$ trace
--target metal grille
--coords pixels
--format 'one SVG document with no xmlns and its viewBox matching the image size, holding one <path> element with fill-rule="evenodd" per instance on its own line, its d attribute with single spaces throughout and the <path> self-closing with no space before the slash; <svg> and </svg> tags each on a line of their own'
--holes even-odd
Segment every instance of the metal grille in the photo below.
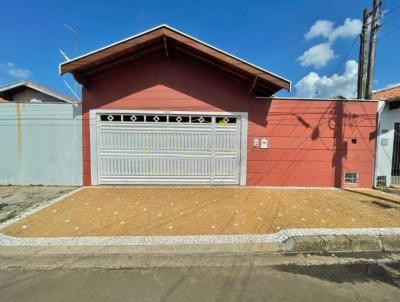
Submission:
<svg viewBox="0 0 400 302">
<path fill-rule="evenodd" d="M 239 116 L 215 116 L 139 114 L 131 115 L 111 113 L 98 115 L 97 124 L 97 163 L 98 179 L 100 184 L 239 184 L 240 176 L 240 157 L 241 121 Z"/>
<path fill-rule="evenodd" d="M 386 176 L 377 176 L 377 186 L 386 186 L 387 180 L 386 181 Z"/>
<path fill-rule="evenodd" d="M 400 123 L 396 123 L 395 122 L 394 127 L 393 149 L 392 164 L 391 179 L 391 183 L 396 185 L 400 184 Z"/>
<path fill-rule="evenodd" d="M 358 180 L 358 176 L 356 172 L 345 172 L 344 177 L 344 183 L 349 184 L 356 184 Z"/>
</svg>

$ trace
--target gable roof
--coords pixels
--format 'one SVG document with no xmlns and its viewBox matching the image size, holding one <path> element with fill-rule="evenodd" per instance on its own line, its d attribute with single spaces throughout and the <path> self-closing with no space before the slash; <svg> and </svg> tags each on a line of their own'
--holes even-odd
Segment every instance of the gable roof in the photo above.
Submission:
<svg viewBox="0 0 400 302">
<path fill-rule="evenodd" d="M 129 61 L 133 61 L 156 53 L 165 52 L 166 56 L 169 56 L 170 52 L 178 51 L 225 71 L 236 77 L 249 83 L 249 91 L 255 90 L 260 90 L 267 94 L 271 95 L 282 89 L 291 90 L 291 82 L 286 79 L 241 59 L 210 45 L 166 25 L 161 25 L 152 29 L 104 47 L 94 51 L 75 58 L 60 64 L 59 69 L 61 75 L 69 72 L 73 74 L 76 80 L 82 84 L 87 85 L 90 78 L 115 66 Z"/>
<path fill-rule="evenodd" d="M 14 94 L 21 92 L 26 89 L 31 89 L 47 95 L 60 100 L 67 103 L 79 103 L 79 102 L 57 92 L 49 89 L 36 83 L 26 80 L 21 81 L 10 84 L 0 87 L 0 98 L 4 98 L 6 100 L 11 99 Z"/>
<path fill-rule="evenodd" d="M 376 91 L 373 92 L 372 96 L 374 99 L 385 100 L 399 98 L 400 96 L 400 85 L 396 85 L 398 86 L 391 87 Z"/>
</svg>

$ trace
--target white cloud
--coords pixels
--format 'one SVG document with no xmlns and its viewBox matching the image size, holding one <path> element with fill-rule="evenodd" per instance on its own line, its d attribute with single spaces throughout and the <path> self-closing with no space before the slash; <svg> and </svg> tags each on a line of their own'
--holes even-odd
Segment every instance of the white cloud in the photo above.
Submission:
<svg viewBox="0 0 400 302">
<path fill-rule="evenodd" d="M 329 41 L 333 41 L 339 38 L 343 38 L 354 37 L 360 34 L 362 26 L 362 22 L 358 19 L 354 19 L 346 18 L 343 25 L 337 26 L 329 36 Z"/>
<path fill-rule="evenodd" d="M 6 76 L 15 79 L 25 79 L 30 77 L 32 73 L 30 70 L 17 67 L 14 63 L 8 62 L 7 63 L 1 64 L 0 65 L 0 73 L 1 73 Z"/>
<path fill-rule="evenodd" d="M 327 39 L 327 42 L 315 45 L 304 52 L 297 60 L 300 62 L 301 66 L 313 66 L 316 68 L 320 68 L 326 66 L 328 62 L 336 57 L 335 53 L 332 47 L 334 42 L 338 39 L 342 38 L 355 37 L 361 32 L 362 22 L 358 19 L 346 18 L 343 24 L 335 27 L 333 22 L 326 20 L 319 20 L 314 23 L 304 37 L 308 40 L 318 37 L 323 37 Z"/>
<path fill-rule="evenodd" d="M 346 97 L 355 97 L 357 88 L 358 63 L 353 60 L 346 61 L 346 67 L 344 73 L 340 75 L 335 74 L 330 77 L 326 76 L 321 76 L 315 72 L 311 72 L 298 82 L 295 85 L 297 97 L 322 98 L 327 98 L 339 95 Z"/>
<path fill-rule="evenodd" d="M 305 35 L 305 39 L 308 40 L 318 37 L 323 37 L 327 39 L 332 42 L 339 38 L 343 38 L 354 37 L 358 35 L 361 31 L 362 23 L 359 19 L 346 18 L 343 24 L 335 28 L 333 22 L 326 20 L 319 20 L 314 23 L 311 27 L 309 31 Z"/>
<path fill-rule="evenodd" d="M 331 43 L 322 43 L 314 46 L 304 52 L 302 56 L 300 56 L 297 60 L 300 62 L 301 66 L 313 66 L 317 68 L 320 68 L 325 66 L 328 62 L 336 57 L 334 50 L 331 47 Z"/>
<path fill-rule="evenodd" d="M 330 38 L 329 37 L 333 31 L 333 22 L 326 20 L 317 20 L 312 26 L 308 32 L 304 36 L 306 40 L 321 36 L 326 38 Z"/>
</svg>

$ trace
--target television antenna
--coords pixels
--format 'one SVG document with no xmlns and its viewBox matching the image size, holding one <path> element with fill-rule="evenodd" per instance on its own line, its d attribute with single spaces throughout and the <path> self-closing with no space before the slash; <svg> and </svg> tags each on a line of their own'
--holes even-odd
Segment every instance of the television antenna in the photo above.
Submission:
<svg viewBox="0 0 400 302">
<path fill-rule="evenodd" d="M 64 23 L 64 25 L 72 34 L 73 43 L 72 54 L 73 57 L 76 57 L 77 53 L 78 41 L 78 33 L 73 27 L 69 25 Z M 71 86 L 64 78 L 63 81 L 65 85 L 77 99 L 81 99 L 76 91 L 77 87 L 77 83 L 74 79 L 73 86 Z M 70 61 L 71 60 L 67 54 L 61 49 L 59 49 L 60 54 L 63 56 L 66 61 Z"/>
<path fill-rule="evenodd" d="M 73 54 L 72 52 L 73 57 L 75 57 L 77 53 L 78 39 L 78 34 L 76 30 L 71 26 L 67 24 L 64 23 L 64 26 L 72 33 L 73 41 Z"/>
</svg>

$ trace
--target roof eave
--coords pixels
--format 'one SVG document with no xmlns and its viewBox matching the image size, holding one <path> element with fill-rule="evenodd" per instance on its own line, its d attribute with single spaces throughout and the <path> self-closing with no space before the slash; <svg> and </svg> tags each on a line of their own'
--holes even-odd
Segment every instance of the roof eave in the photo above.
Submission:
<svg viewBox="0 0 400 302">
<path fill-rule="evenodd" d="M 70 104 L 75 104 L 80 103 L 77 101 L 69 98 L 59 93 L 48 89 L 38 84 L 25 80 L 24 80 L 13 83 L 0 87 L 0 93 L 5 91 L 14 89 L 18 87 L 26 87 L 42 93 L 50 96 Z"/>
<path fill-rule="evenodd" d="M 280 80 L 282 82 L 278 86 L 291 92 L 292 85 L 291 81 L 287 79 L 277 75 L 258 66 L 237 57 L 220 49 L 206 43 L 182 32 L 165 24 L 164 24 L 148 30 L 114 43 L 72 59 L 68 61 L 62 62 L 59 66 L 59 74 L 62 75 L 69 72 L 72 73 L 78 68 L 72 69 L 66 69 L 65 67 L 82 59 L 110 48 L 126 42 L 152 32 L 165 28 L 172 31 L 177 33 L 185 37 L 193 40 L 201 44 L 225 55 L 239 61 L 260 71 L 261 72 Z M 275 82 L 274 85 L 278 85 Z"/>
</svg>

